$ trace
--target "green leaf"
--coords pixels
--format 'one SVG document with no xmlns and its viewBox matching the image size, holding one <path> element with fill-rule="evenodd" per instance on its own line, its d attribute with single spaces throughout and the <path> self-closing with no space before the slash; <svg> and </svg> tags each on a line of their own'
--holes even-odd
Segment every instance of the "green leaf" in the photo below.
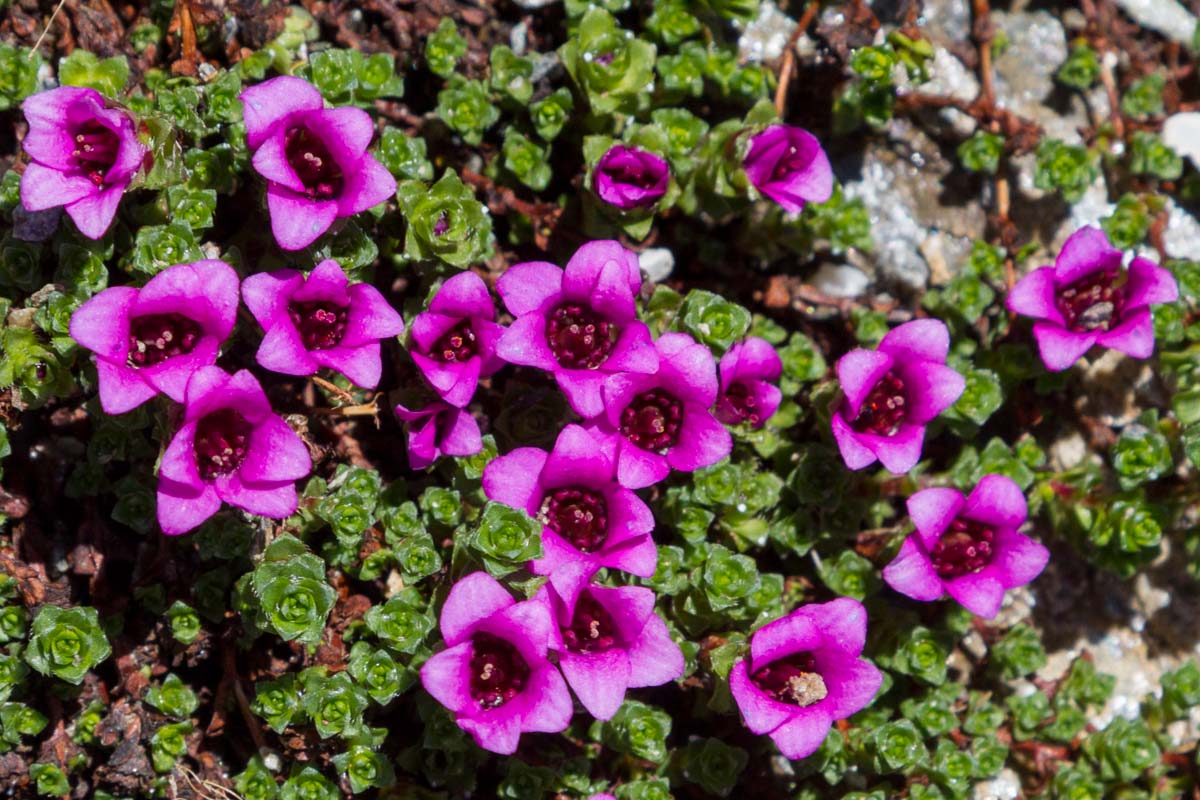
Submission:
<svg viewBox="0 0 1200 800">
<path fill-rule="evenodd" d="M 71 54 L 60 61 L 59 68 L 59 80 L 62 85 L 86 87 L 94 89 L 109 98 L 116 98 L 122 93 L 129 79 L 130 71 L 126 58 L 122 55 L 100 60 L 93 53 L 80 49 L 75 49 Z"/>
</svg>

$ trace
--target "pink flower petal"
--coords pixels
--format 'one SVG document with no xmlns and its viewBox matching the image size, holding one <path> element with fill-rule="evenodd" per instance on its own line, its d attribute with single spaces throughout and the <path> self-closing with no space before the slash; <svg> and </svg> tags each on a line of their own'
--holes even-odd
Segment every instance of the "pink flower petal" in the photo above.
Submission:
<svg viewBox="0 0 1200 800">
<path fill-rule="evenodd" d="M 40 211 L 73 203 L 98 193 L 98 189 L 87 176 L 81 173 L 71 174 L 35 162 L 28 164 L 22 176 L 19 190 L 21 204 L 27 211 Z"/>
<path fill-rule="evenodd" d="M 288 269 L 266 273 L 257 273 L 249 276 L 242 282 L 241 291 L 243 301 L 263 330 L 269 330 L 275 323 L 286 321 L 290 299 L 304 282 L 304 277 L 300 272 Z"/>
<path fill-rule="evenodd" d="M 160 479 L 157 494 L 157 520 L 164 534 L 175 535 L 186 533 L 200 525 L 218 511 L 221 505 L 221 501 L 213 487 L 207 484 L 198 492 L 186 486 L 172 482 L 168 479 Z"/>
<path fill-rule="evenodd" d="M 831 430 L 840 453 L 847 468 L 853 470 L 862 469 L 875 462 L 877 458 L 873 450 L 864 444 L 860 436 L 846 421 L 841 411 L 837 411 L 831 419 Z"/>
<path fill-rule="evenodd" d="M 783 755 L 792 760 L 798 760 L 811 755 L 819 749 L 831 728 L 833 719 L 818 705 L 802 709 L 788 721 L 769 734 Z"/>
<path fill-rule="evenodd" d="M 1069 285 L 1097 271 L 1119 267 L 1122 259 L 1121 252 L 1112 247 L 1103 231 L 1099 228 L 1090 226 L 1081 228 L 1068 238 L 1058 256 L 1054 266 L 1057 285 L 1061 287 Z"/>
<path fill-rule="evenodd" d="M 549 371 L 559 370 L 559 365 L 547 343 L 545 330 L 546 322 L 545 318 L 537 314 L 528 314 L 517 319 L 503 332 L 496 346 L 496 352 L 498 356 L 509 363 L 533 367 Z M 595 375 L 601 381 L 603 376 Z"/>
<path fill-rule="evenodd" d="M 452 712 L 459 714 L 470 713 L 478 710 L 478 702 L 470 695 L 470 684 L 472 673 L 470 664 L 473 654 L 473 645 L 469 640 L 437 653 L 430 657 L 420 669 L 421 684 L 432 697 Z"/>
<path fill-rule="evenodd" d="M 294 483 L 290 481 L 283 483 L 251 483 L 243 481 L 238 471 L 218 478 L 213 483 L 218 495 L 224 502 L 257 515 L 275 519 L 283 519 L 295 513 L 298 505 L 298 496 Z"/>
<path fill-rule="evenodd" d="M 319 91 L 311 84 L 299 78 L 288 76 L 280 76 L 248 88 L 239 95 L 244 107 L 243 114 L 246 129 L 247 145 L 252 150 L 257 149 L 274 126 L 289 116 L 301 112 L 320 111 L 323 107 L 323 100 Z"/>
<path fill-rule="evenodd" d="M 663 480 L 669 475 L 671 467 L 665 456 L 643 450 L 622 437 L 619 444 L 617 474 L 618 482 L 623 486 L 630 489 L 645 488 Z"/>
<path fill-rule="evenodd" d="M 826 603 L 801 606 L 796 612 L 810 620 L 821 635 L 827 647 L 833 647 L 841 651 L 855 655 L 860 654 L 865 644 L 867 613 L 862 604 L 856 600 L 843 597 Z M 755 663 L 759 662 L 756 656 Z"/>
<path fill-rule="evenodd" d="M 609 720 L 616 712 L 624 699 L 631 673 L 629 657 L 625 651 L 615 648 L 604 652 L 594 653 L 574 653 L 566 651 L 559 653 L 559 664 L 565 678 L 589 714 L 599 720 Z"/>
<path fill-rule="evenodd" d="M 327 231 L 337 217 L 338 205 L 336 201 L 313 201 L 273 182 L 267 185 L 267 202 L 273 235 L 282 250 L 295 251 L 307 247 Z"/>
<path fill-rule="evenodd" d="M 429 307 L 430 312 L 458 318 L 472 318 L 477 317 L 489 320 L 494 319 L 495 312 L 493 302 L 487 286 L 479 275 L 470 271 L 463 271 L 446 280 L 438 290 Z"/>
<path fill-rule="evenodd" d="M 685 659 L 681 650 L 671 638 L 666 623 L 656 615 L 652 615 L 647 619 L 641 635 L 628 649 L 630 668 L 629 687 L 645 687 L 661 685 L 680 678 L 686 667 Z"/>
<path fill-rule="evenodd" d="M 944 594 L 944 589 L 941 581 L 928 556 L 917 543 L 917 534 L 907 538 L 902 545 L 898 554 L 882 571 L 882 578 L 892 589 L 913 599 L 925 602 L 938 601 Z"/>
<path fill-rule="evenodd" d="M 1040 543 L 1013 530 L 997 530 L 996 554 L 990 567 L 994 570 L 998 580 L 1007 588 L 1013 588 L 1030 583 L 1042 572 L 1049 560 L 1049 551 Z"/>
<path fill-rule="evenodd" d="M 1127 275 L 1126 294 L 1126 307 L 1131 308 L 1160 303 L 1173 302 L 1177 300 L 1179 295 L 1177 282 L 1170 271 L 1144 258 L 1135 257 L 1129 267 Z"/>
<path fill-rule="evenodd" d="M 122 363 L 126 361 L 129 345 L 129 317 L 138 295 L 138 289 L 123 286 L 104 289 L 81 305 L 72 315 L 69 325 L 70 336 L 78 343 L 103 358 Z"/>
<path fill-rule="evenodd" d="M 906 503 L 908 512 L 927 550 L 933 547 L 953 522 L 962 512 L 966 504 L 963 495 L 955 489 L 943 487 L 934 487 L 918 491 L 910 496 Z"/>
<path fill-rule="evenodd" d="M 755 685 L 749 678 L 747 660 L 739 660 L 732 668 L 729 679 L 730 689 L 746 726 L 752 733 L 760 735 L 771 732 L 789 720 L 795 713 L 796 707 L 773 700 Z"/>
<path fill-rule="evenodd" d="M 717 463 L 728 456 L 732 449 L 732 437 L 728 430 L 707 411 L 693 406 L 685 407 L 679 443 L 670 449 L 666 455 L 667 462 L 673 468 L 680 471 L 688 472 Z"/>
<path fill-rule="evenodd" d="M 113 185 L 97 193 L 88 195 L 65 206 L 65 210 L 81 233 L 90 239 L 97 240 L 103 237 L 110 227 L 117 212 L 126 185 Z"/>
<path fill-rule="evenodd" d="M 949 331 L 945 324 L 939 320 L 929 318 L 913 320 L 898 326 L 887 333 L 880 342 L 878 349 L 888 354 L 897 362 L 913 360 L 921 360 L 945 363 L 949 350 Z"/>
<path fill-rule="evenodd" d="M 990 619 L 999 612 L 1005 592 L 1004 586 L 987 569 L 978 573 L 968 574 L 945 582 L 946 592 L 966 609 L 979 616 Z"/>
<path fill-rule="evenodd" d="M 1051 371 L 1062 371 L 1070 367 L 1090 350 L 1100 337 L 1095 333 L 1076 333 L 1050 323 L 1038 322 L 1033 325 L 1033 333 L 1044 365 Z"/>
<path fill-rule="evenodd" d="M 479 622 L 515 604 L 514 599 L 497 581 L 485 572 L 473 572 L 454 583 L 442 609 L 439 624 L 444 639 L 449 646 L 457 645 L 467 640 Z"/>
<path fill-rule="evenodd" d="M 540 310 L 544 304 L 554 299 L 561 293 L 563 272 L 558 266 L 547 262 L 526 262 L 510 266 L 496 282 L 496 288 L 507 310 L 517 318 Z"/>
<path fill-rule="evenodd" d="M 1025 316 L 1048 321 L 1060 325 L 1065 324 L 1061 313 L 1058 309 L 1055 301 L 1057 296 L 1054 267 L 1045 266 L 1034 270 L 1017 282 L 1006 298 L 1006 306 L 1010 311 Z"/>
<path fill-rule="evenodd" d="M 1027 517 L 1027 505 L 1024 493 L 1016 482 L 1004 475 L 990 474 L 982 477 L 977 485 L 967 498 L 961 514 L 970 519 L 990 524 L 997 527 L 1017 529 L 1024 523 Z"/>
<path fill-rule="evenodd" d="M 517 448 L 506 455 L 497 457 L 486 465 L 482 477 L 482 486 L 485 494 L 489 499 L 524 511 L 532 516 L 536 515 L 543 500 L 539 477 L 547 460 L 546 452 L 536 447 Z"/>
<path fill-rule="evenodd" d="M 1133 358 L 1149 358 L 1154 352 L 1154 331 L 1152 315 L 1147 307 L 1130 314 L 1111 330 L 1100 334 L 1097 338 L 1097 343 L 1123 353 Z"/>
<path fill-rule="evenodd" d="M 824 644 L 822 633 L 810 616 L 797 610 L 786 616 L 764 626 L 754 633 L 751 639 L 751 659 L 750 670 L 756 671 L 769 663 L 797 652 L 815 650 Z"/>
<path fill-rule="evenodd" d="M 311 473 L 312 465 L 308 449 L 298 434 L 279 416 L 271 415 L 262 420 L 252 431 L 247 453 L 238 471 L 243 480 L 255 483 L 294 481 L 307 477 Z"/>
<path fill-rule="evenodd" d="M 838 360 L 836 367 L 838 378 L 848 409 L 846 413 L 849 419 L 857 417 L 863 403 L 879 380 L 891 369 L 894 363 L 892 357 L 885 352 L 857 349 L 847 353 Z"/>
<path fill-rule="evenodd" d="M 381 346 L 377 340 L 352 347 L 344 347 L 340 346 L 323 350 L 312 351 L 312 359 L 318 364 L 341 373 L 357 386 L 373 390 L 379 383 L 382 373 Z"/>
</svg>

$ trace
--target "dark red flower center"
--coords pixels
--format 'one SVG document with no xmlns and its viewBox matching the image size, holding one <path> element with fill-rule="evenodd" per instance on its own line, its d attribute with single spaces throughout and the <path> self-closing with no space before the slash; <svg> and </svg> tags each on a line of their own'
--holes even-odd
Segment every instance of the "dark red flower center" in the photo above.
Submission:
<svg viewBox="0 0 1200 800">
<path fill-rule="evenodd" d="M 320 138 L 305 127 L 294 127 L 285 133 L 285 152 L 288 162 L 306 188 L 305 194 L 311 200 L 328 200 L 340 195 L 343 187 L 344 180 L 341 168 L 332 156 L 324 142 Z"/>
<path fill-rule="evenodd" d="M 760 424 L 762 409 L 757 406 L 757 398 L 747 385 L 741 382 L 735 382 L 727 388 L 724 396 L 726 401 L 739 417 L 741 421 L 756 425 Z"/>
<path fill-rule="evenodd" d="M 242 415 L 233 409 L 225 408 L 206 415 L 198 423 L 194 441 L 194 450 L 198 471 L 203 479 L 210 480 L 233 472 L 242 462 L 247 452 L 252 426 Z"/>
<path fill-rule="evenodd" d="M 131 319 L 128 340 L 128 365 L 134 367 L 146 367 L 153 366 L 169 358 L 190 353 L 194 348 L 202 335 L 202 327 L 192 319 L 176 313 L 135 317 Z"/>
<path fill-rule="evenodd" d="M 617 165 L 610 166 L 605 169 L 615 182 L 645 190 L 654 188 L 659 178 L 652 170 L 648 169 L 640 162 L 630 160 Z"/>
<path fill-rule="evenodd" d="M 1059 290 L 1055 299 L 1056 306 L 1063 316 L 1067 327 L 1077 332 L 1108 331 L 1119 322 L 1125 303 L 1125 294 L 1118 269 L 1114 268 L 1093 273 Z"/>
<path fill-rule="evenodd" d="M 320 350 L 332 348 L 340 342 L 345 334 L 347 326 L 348 309 L 328 301 L 315 301 L 311 302 L 291 302 L 288 306 L 289 315 L 299 334 L 306 350 Z"/>
<path fill-rule="evenodd" d="M 794 144 L 790 144 L 786 152 L 782 154 L 772 170 L 771 181 L 775 182 L 784 180 L 805 168 L 809 159 L 807 154 L 798 149 Z"/>
<path fill-rule="evenodd" d="M 477 340 L 470 319 L 463 319 L 436 341 L 429 354 L 431 358 L 447 363 L 467 361 L 477 353 Z"/>
<path fill-rule="evenodd" d="M 614 620 L 607 610 L 589 593 L 585 592 L 579 596 L 570 625 L 561 631 L 564 644 L 569 651 L 576 653 L 600 653 L 605 652 L 619 645 L 617 630 Z"/>
<path fill-rule="evenodd" d="M 599 54 L 594 57 L 594 62 L 606 67 L 611 64 L 615 58 L 615 52 L 608 52 Z"/>
<path fill-rule="evenodd" d="M 959 517 L 955 519 L 933 548 L 930 554 L 932 563 L 939 576 L 944 579 L 951 579 L 977 572 L 990 564 L 995 554 L 995 531 L 984 523 Z"/>
<path fill-rule="evenodd" d="M 546 334 L 547 342 L 557 361 L 564 367 L 571 369 L 596 369 L 604 363 L 612 352 L 618 331 L 616 326 L 605 320 L 588 307 L 577 304 L 565 304 L 557 307 L 551 312 L 547 321 Z"/>
<path fill-rule="evenodd" d="M 888 436 L 895 433 L 904 419 L 908 408 L 904 382 L 896 373 L 889 371 L 877 382 L 864 401 L 857 416 L 851 425 L 856 432 Z"/>
<path fill-rule="evenodd" d="M 751 680 L 765 693 L 777 701 L 801 707 L 811 706 L 825 698 L 829 691 L 820 673 L 816 671 L 814 658 L 810 652 L 800 652 L 772 661 L 750 675 Z"/>
<path fill-rule="evenodd" d="M 608 532 L 607 506 L 603 495 L 587 489 L 572 487 L 565 487 L 550 492 L 543 500 L 539 517 L 544 525 L 569 541 L 574 547 L 583 552 L 591 552 L 601 548 L 607 538 Z"/>
<path fill-rule="evenodd" d="M 500 707 L 514 698 L 522 691 L 528 679 L 530 670 L 527 663 L 513 645 L 507 641 L 489 633 L 476 633 L 472 638 L 472 654 L 470 662 L 470 693 L 482 710 Z"/>
<path fill-rule="evenodd" d="M 116 133 L 94 120 L 88 120 L 75 130 L 73 155 L 78 166 L 97 187 L 103 184 L 109 170 L 115 162 L 120 148 L 120 139 Z"/>
<path fill-rule="evenodd" d="M 647 451 L 660 452 L 677 444 L 682 426 L 683 406 L 680 401 L 661 388 L 656 388 L 636 396 L 622 412 L 620 418 L 620 432 L 634 445 Z"/>
</svg>

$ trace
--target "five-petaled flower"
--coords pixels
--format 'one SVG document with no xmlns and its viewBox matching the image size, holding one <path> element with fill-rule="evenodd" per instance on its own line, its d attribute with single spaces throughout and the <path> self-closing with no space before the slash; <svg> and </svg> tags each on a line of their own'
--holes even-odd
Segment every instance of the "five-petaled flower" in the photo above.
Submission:
<svg viewBox="0 0 1200 800">
<path fill-rule="evenodd" d="M 374 287 L 365 283 L 349 285 L 347 277 L 336 261 L 327 259 L 316 266 L 307 277 L 292 269 L 252 275 L 243 282 L 242 293 L 246 306 L 266 332 L 256 354 L 258 363 L 269 370 L 292 375 L 313 375 L 322 367 L 337 370 L 362 388 L 375 388 L 381 377 L 381 339 L 397 336 L 404 331 L 403 320 Z"/>
<path fill-rule="evenodd" d="M 482 451 L 482 436 L 477 423 L 469 412 L 436 399 L 419 409 L 411 409 L 399 404 L 393 409 L 396 415 L 405 425 L 407 437 L 407 455 L 411 469 L 420 470 L 432 465 L 442 456 L 470 456 Z"/>
<path fill-rule="evenodd" d="M 854 599 L 840 598 L 827 603 L 806 605 L 756 631 L 750 639 L 750 657 L 735 664 L 730 674 L 730 688 L 746 725 L 755 734 L 769 734 L 785 757 L 792 759 L 806 758 L 818 749 L 835 721 L 844 719 L 868 706 L 882 683 L 882 673 L 860 657 L 865 641 L 867 615 L 864 607 Z"/>
<path fill-rule="evenodd" d="M 572 609 L 568 609 L 547 585 L 540 590 L 537 597 L 548 604 L 556 623 L 551 632 L 550 649 L 556 652 L 562 674 L 587 711 L 598 720 L 610 720 L 623 702 L 627 689 L 662 685 L 681 676 L 685 668 L 685 657 L 672 639 L 664 621 L 654 613 L 655 593 L 646 587 L 629 586 L 612 588 L 591 585 L 582 590 Z"/>
<path fill-rule="evenodd" d="M 497 371 L 504 364 L 495 351 L 503 328 L 494 322 L 495 308 L 486 284 L 477 274 L 467 271 L 455 275 L 444 282 L 432 300 L 428 311 L 417 315 L 412 324 L 411 332 L 414 345 L 411 355 L 427 380 L 445 402 L 457 407 L 465 407 L 474 395 L 479 379 Z"/>
<path fill-rule="evenodd" d="M 759 337 L 750 337 L 735 344 L 720 358 L 719 369 L 720 392 L 714 411 L 717 418 L 728 425 L 747 423 L 754 428 L 760 428 L 777 410 L 782 398 L 781 390 L 772 383 L 778 381 L 782 372 L 782 362 L 774 347 Z"/>
<path fill-rule="evenodd" d="M 252 166 L 267 182 L 267 202 L 272 230 L 282 250 L 301 250 L 326 232 L 337 218 L 348 217 L 378 205 L 393 196 L 398 188 L 393 177 L 367 150 L 375 130 L 370 116 L 361 109 L 349 107 L 326 109 L 320 92 L 305 80 L 282 75 L 246 89 L 239 97 L 243 101 L 247 144 L 253 152 Z"/>
<path fill-rule="evenodd" d="M 973 613 L 990 619 L 998 613 L 1006 590 L 1025 585 L 1039 575 L 1050 558 L 1046 547 L 1018 532 L 1027 517 L 1027 503 L 1019 486 L 1010 478 L 999 475 L 985 475 L 967 498 L 953 488 L 931 488 L 918 491 L 907 499 L 907 506 L 916 531 L 905 540 L 897 556 L 883 571 L 883 578 L 893 589 L 916 600 L 935 601 L 948 594 Z"/>
<path fill-rule="evenodd" d="M 655 523 L 649 508 L 635 493 L 617 484 L 613 460 L 587 431 L 577 425 L 568 425 L 559 435 L 551 453 L 535 448 L 520 448 L 492 460 L 484 469 L 482 480 L 485 493 L 491 499 L 521 509 L 542 522 L 543 556 L 530 564 L 532 573 L 546 576 L 569 611 L 573 608 L 580 591 L 600 568 L 618 569 L 645 578 L 653 576 L 657 565 L 657 550 L 650 535 Z"/>
<path fill-rule="evenodd" d="M 431 656 L 421 669 L 421 680 L 425 690 L 454 714 L 457 724 L 485 749 L 505 755 L 515 752 L 522 732 L 559 732 L 567 728 L 574 713 L 570 693 L 561 674 L 548 659 L 548 644 L 554 625 L 547 603 L 536 600 L 518 602 L 492 577 L 481 571 L 462 577 L 453 586 L 440 614 L 440 630 L 448 648 Z"/>
<path fill-rule="evenodd" d="M 511 266 L 497 281 L 497 290 L 509 312 L 516 318 L 497 343 L 497 355 L 509 362 L 551 371 L 574 410 L 587 419 L 603 414 L 602 383 L 613 372 L 652 373 L 659 362 L 648 327 L 637 319 L 635 299 L 642 283 L 637 255 L 614 241 L 594 241 L 579 248 L 563 269 L 546 262 L 529 262 Z"/>
<path fill-rule="evenodd" d="M 1026 275 L 1014 286 L 1007 299 L 1008 310 L 1035 319 L 1033 331 L 1044 366 L 1053 371 L 1064 371 L 1096 345 L 1111 348 L 1136 358 L 1148 358 L 1154 351 L 1154 329 L 1150 305 L 1174 301 L 1179 297 L 1176 281 L 1169 271 L 1142 257 L 1133 258 L 1127 270 L 1122 270 L 1122 253 L 1111 245 L 1103 231 L 1094 227 L 1083 227 L 1067 240 L 1052 266 L 1043 266 Z"/>
<path fill-rule="evenodd" d="M 216 259 L 171 266 L 154 276 L 141 289 L 125 286 L 106 288 L 82 305 L 72 316 L 69 327 L 73 340 L 95 353 L 101 406 L 107 414 L 121 414 L 138 406 L 160 392 L 181 403 L 190 377 L 196 369 L 215 363 L 220 346 L 235 325 L 238 302 L 238 276 L 230 266 Z"/>
<path fill-rule="evenodd" d="M 659 359 L 658 369 L 652 374 L 625 373 L 609 376 L 602 389 L 606 414 L 589 424 L 591 430 L 616 459 L 618 481 L 628 489 L 645 488 L 666 478 L 671 469 L 688 472 L 716 463 L 729 454 L 732 448 L 732 440 L 728 431 L 710 412 L 718 393 L 716 366 L 710 350 L 685 333 L 665 333 L 654 343 Z"/>
<path fill-rule="evenodd" d="M 37 211 L 62 206 L 84 235 L 92 239 L 100 239 L 111 225 L 123 194 L 146 158 L 147 148 L 138 139 L 135 123 L 126 111 L 108 104 L 103 96 L 93 89 L 67 86 L 29 96 L 22 105 L 30 129 L 21 145 L 31 159 L 22 176 L 20 187 L 21 204 L 26 210 Z"/>
<path fill-rule="evenodd" d="M 799 213 L 807 202 L 826 202 L 833 194 L 833 172 L 827 156 L 816 137 L 805 130 L 797 127 L 777 124 L 770 126 L 752 138 L 743 165 L 748 179 L 759 192 L 773 200 L 790 213 Z"/>
<path fill-rule="evenodd" d="M 214 514 L 224 502 L 257 515 L 280 519 L 295 512 L 298 500 L 294 482 L 310 474 L 312 464 L 306 445 L 281 417 L 274 413 L 258 380 L 246 369 L 230 375 L 215 365 L 196 369 L 187 385 L 183 420 L 161 458 L 157 499 L 157 517 L 163 532 L 174 536 L 192 530 Z"/>
<path fill-rule="evenodd" d="M 965 379 L 945 363 L 949 349 L 949 333 L 943 322 L 931 319 L 919 319 L 898 326 L 883 337 L 877 350 L 856 349 L 842 357 L 835 366 L 845 399 L 832 416 L 832 431 L 846 466 L 853 470 L 861 469 L 878 460 L 892 473 L 907 473 L 920 459 L 927 424 L 959 399 L 965 388 Z"/>
<path fill-rule="evenodd" d="M 646 208 L 654 205 L 667 191 L 670 178 L 670 170 L 666 161 L 653 153 L 623 144 L 616 144 L 609 148 L 596 164 L 593 180 L 595 191 L 602 201 L 619 209 Z"/>
</svg>

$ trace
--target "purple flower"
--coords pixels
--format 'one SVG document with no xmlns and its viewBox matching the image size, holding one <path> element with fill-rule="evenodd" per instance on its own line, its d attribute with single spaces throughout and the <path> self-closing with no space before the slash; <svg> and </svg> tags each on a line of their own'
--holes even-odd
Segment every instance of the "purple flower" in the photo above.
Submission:
<svg viewBox="0 0 1200 800">
<path fill-rule="evenodd" d="M 477 423 L 469 412 L 440 401 L 434 401 L 420 409 L 414 410 L 398 404 L 394 410 L 396 415 L 405 425 L 407 436 L 407 454 L 411 470 L 420 470 L 432 465 L 442 456 L 470 456 L 482 451 L 482 437 Z"/>
<path fill-rule="evenodd" d="M 62 206 L 84 235 L 92 239 L 100 239 L 112 223 L 122 196 L 147 155 L 147 149 L 139 140 L 134 122 L 125 110 L 107 105 L 104 97 L 91 88 L 61 87 L 27 97 L 22 106 L 30 129 L 21 145 L 31 159 L 22 176 L 20 187 L 21 204 L 27 211 L 39 211 Z"/>
<path fill-rule="evenodd" d="M 685 659 L 680 649 L 672 640 L 665 622 L 654 613 L 655 595 L 651 589 L 634 586 L 613 588 L 590 585 L 582 591 L 572 609 L 567 608 L 546 585 L 537 595 L 552 610 L 556 623 L 551 632 L 549 649 L 556 651 L 562 674 L 588 712 L 598 720 L 610 720 L 622 703 L 628 688 L 657 686 L 679 678 L 685 669 Z"/>
<path fill-rule="evenodd" d="M 748 179 L 757 190 L 777 203 L 790 213 L 799 213 L 807 202 L 825 202 L 832 196 L 833 176 L 828 158 L 816 137 L 799 127 L 777 124 L 770 126 L 752 138 L 743 165 Z"/>
<path fill-rule="evenodd" d="M 919 461 L 926 425 L 957 400 L 966 387 L 963 377 L 945 364 L 949 348 L 949 333 L 943 322 L 931 319 L 919 319 L 898 326 L 885 336 L 875 351 L 858 349 L 844 355 L 835 366 L 845 398 L 832 417 L 832 431 L 846 466 L 853 470 L 862 469 L 878 459 L 888 470 L 896 474 L 907 473 Z"/>
<path fill-rule="evenodd" d="M 719 365 L 720 392 L 714 411 L 719 420 L 730 425 L 747 423 L 754 428 L 760 428 L 777 410 L 782 398 L 781 390 L 771 382 L 779 381 L 782 370 L 782 362 L 774 347 L 759 337 L 749 337 L 743 341 L 735 344 L 722 356 Z"/>
<path fill-rule="evenodd" d="M 101 406 L 107 414 L 121 414 L 138 406 L 160 392 L 181 403 L 190 377 L 197 369 L 215 363 L 220 346 L 235 325 L 238 302 L 238 276 L 231 267 L 219 260 L 205 260 L 169 267 L 150 279 L 141 289 L 125 286 L 106 288 L 82 305 L 72 316 L 69 328 L 73 340 L 95 353 Z"/>
<path fill-rule="evenodd" d="M 309 245 L 329 229 L 336 219 L 351 216 L 380 204 L 395 194 L 397 186 L 393 177 L 367 150 L 374 133 L 374 123 L 364 110 L 349 107 L 325 109 L 320 91 L 299 77 L 281 76 L 248 88 L 239 97 L 243 101 L 247 143 L 253 154 L 252 166 L 267 182 L 267 201 L 273 234 L 282 250 L 299 250 Z"/>
<path fill-rule="evenodd" d="M 986 618 L 994 617 L 999 610 L 1006 590 L 1027 584 L 1040 574 L 1050 556 L 1044 546 L 1017 531 L 1027 518 L 1026 500 L 1019 486 L 1010 478 L 999 475 L 985 475 L 966 499 L 959 491 L 949 488 L 932 488 L 919 491 L 908 498 L 907 506 L 917 531 L 904 541 L 897 556 L 883 571 L 883 578 L 893 589 L 916 600 L 935 601 L 948 594 L 973 613 Z"/>
<path fill-rule="evenodd" d="M 666 161 L 651 152 L 621 144 L 615 144 L 600 159 L 595 168 L 594 177 L 594 187 L 601 200 L 622 210 L 652 206 L 667 192 L 671 172 Z"/>
<path fill-rule="evenodd" d="M 427 380 L 446 402 L 457 407 L 466 407 L 474 394 L 480 377 L 485 377 L 497 371 L 504 364 L 495 352 L 503 328 L 494 322 L 495 308 L 485 283 L 477 274 L 467 271 L 455 275 L 444 282 L 431 302 L 428 311 L 417 315 L 412 325 L 413 348 L 411 355 Z"/>
<path fill-rule="evenodd" d="M 381 339 L 397 336 L 404 331 L 403 320 L 374 287 L 364 283 L 349 285 L 345 274 L 336 261 L 328 259 L 319 264 L 306 279 L 299 271 L 287 270 L 252 275 L 243 282 L 242 293 L 246 305 L 266 333 L 256 355 L 258 363 L 267 369 L 290 375 L 313 375 L 322 367 L 337 370 L 359 386 L 370 388 L 377 386 L 381 375 Z"/>
<path fill-rule="evenodd" d="M 1044 266 L 1028 274 L 1014 286 L 1007 299 L 1008 310 L 1035 319 L 1033 331 L 1044 365 L 1051 371 L 1066 370 L 1095 345 L 1112 348 L 1135 358 L 1148 358 L 1154 351 L 1154 330 L 1150 305 L 1174 301 L 1179 297 L 1176 281 L 1169 271 L 1142 257 L 1134 257 L 1127 271 L 1122 270 L 1122 253 L 1111 246 L 1102 230 L 1084 226 L 1067 240 L 1052 266 Z"/>
<path fill-rule="evenodd" d="M 844 719 L 869 705 L 883 681 L 879 669 L 860 657 L 865 641 L 867 614 L 861 603 L 848 598 L 839 598 L 828 603 L 806 605 L 756 631 L 751 638 L 749 663 L 744 659 L 735 664 L 730 674 L 730 688 L 746 725 L 754 734 L 769 734 L 785 757 L 792 759 L 806 758 L 821 746 L 834 721 Z"/>
<path fill-rule="evenodd" d="M 652 373 L 659 362 L 648 327 L 636 318 L 635 297 L 643 284 L 636 254 L 614 241 L 596 241 L 581 246 L 563 269 L 546 262 L 528 262 L 512 266 L 498 279 L 497 290 L 515 320 L 498 340 L 497 355 L 512 363 L 540 368 L 551 372 L 574 410 L 587 419 L 603 414 L 602 384 L 609 375 L 622 372 Z"/>
<path fill-rule="evenodd" d="M 457 724 L 485 749 L 505 755 L 515 753 L 521 732 L 560 732 L 568 727 L 574 710 L 570 694 L 562 676 L 547 657 L 547 645 L 554 626 L 547 604 L 536 600 L 516 602 L 496 580 L 483 572 L 474 572 L 455 583 L 441 611 L 440 626 L 447 648 L 429 658 L 420 671 L 423 688 L 454 714 Z"/>
<path fill-rule="evenodd" d="M 306 445 L 281 417 L 274 413 L 257 379 L 245 369 L 231 376 L 218 367 L 208 366 L 195 370 L 187 386 L 183 421 L 161 457 L 157 498 L 157 517 L 164 534 L 178 535 L 195 528 L 214 514 L 224 502 L 256 515 L 280 519 L 293 514 L 298 504 L 294 482 L 310 474 L 312 464 Z"/>
<path fill-rule="evenodd" d="M 709 349 L 684 333 L 665 333 L 655 343 L 660 365 L 653 374 L 620 374 L 609 376 L 603 387 L 605 414 L 589 425 L 605 447 L 615 455 L 619 484 L 631 489 L 644 488 L 664 479 L 672 469 L 688 472 L 716 463 L 729 454 L 732 448 L 732 439 L 727 429 L 713 417 L 709 410 L 717 399 L 718 385 L 714 360 Z"/>
<path fill-rule="evenodd" d="M 573 608 L 580 591 L 600 568 L 618 569 L 642 577 L 652 577 L 657 567 L 657 550 L 650 535 L 655 523 L 649 508 L 634 492 L 620 486 L 615 479 L 615 465 L 590 434 L 577 424 L 564 427 L 550 453 L 537 448 L 520 448 L 493 460 L 485 467 L 482 479 L 485 494 L 491 499 L 522 510 L 542 521 L 543 557 L 530 563 L 532 573 L 546 576 L 569 610 Z"/>
</svg>

